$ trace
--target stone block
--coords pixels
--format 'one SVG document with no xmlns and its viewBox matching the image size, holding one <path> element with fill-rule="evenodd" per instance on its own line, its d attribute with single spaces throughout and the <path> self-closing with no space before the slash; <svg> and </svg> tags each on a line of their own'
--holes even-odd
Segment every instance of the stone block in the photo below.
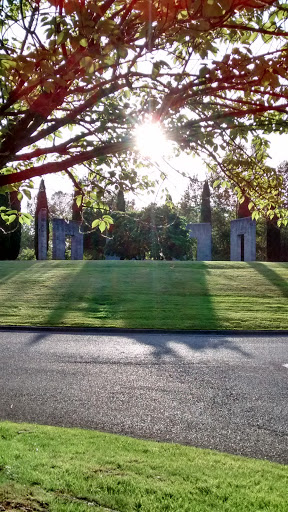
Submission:
<svg viewBox="0 0 288 512">
<path fill-rule="evenodd" d="M 53 243 L 52 258 L 58 260 L 64 260 L 65 258 L 65 249 L 66 223 L 64 219 L 53 219 L 52 221 L 53 235 Z"/>
<path fill-rule="evenodd" d="M 211 261 L 212 257 L 212 228 L 210 223 L 194 223 L 192 224 L 188 224 L 186 228 L 189 230 L 189 234 L 190 238 L 195 238 L 197 241 L 197 261 Z"/>
<path fill-rule="evenodd" d="M 230 242 L 230 261 L 256 261 L 256 222 L 250 217 L 246 217 L 231 221 Z"/>
<path fill-rule="evenodd" d="M 75 221 L 71 221 L 67 222 L 62 219 L 53 219 L 53 248 L 52 255 L 53 259 L 58 259 L 62 260 L 65 259 L 65 242 L 66 236 L 71 236 L 71 260 L 83 260 L 83 235 L 80 231 L 80 224 Z"/>
</svg>

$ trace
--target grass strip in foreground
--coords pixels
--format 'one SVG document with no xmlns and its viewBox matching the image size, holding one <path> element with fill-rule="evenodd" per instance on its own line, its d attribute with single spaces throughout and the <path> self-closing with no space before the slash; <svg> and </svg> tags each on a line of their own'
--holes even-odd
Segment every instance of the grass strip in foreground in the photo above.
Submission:
<svg viewBox="0 0 288 512">
<path fill-rule="evenodd" d="M 141 511 L 146 512 L 204 512 L 224 512 L 275 511 L 287 512 L 288 467 L 266 461 L 251 459 L 173 444 L 150 442 L 93 431 L 4 422 L 0 424 L 0 511 L 22 509 L 28 512 L 41 512 L 45 510 L 52 512 L 84 512 L 93 510 L 119 512 Z"/>
</svg>

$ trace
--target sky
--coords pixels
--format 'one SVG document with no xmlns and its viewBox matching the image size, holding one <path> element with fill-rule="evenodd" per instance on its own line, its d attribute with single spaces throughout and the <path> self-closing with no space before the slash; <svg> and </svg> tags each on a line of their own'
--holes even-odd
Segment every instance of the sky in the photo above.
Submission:
<svg viewBox="0 0 288 512">
<path fill-rule="evenodd" d="M 168 189 L 174 203 L 178 203 L 189 183 L 188 179 L 181 176 L 177 171 L 184 172 L 191 175 L 198 175 L 200 180 L 204 180 L 208 174 L 205 165 L 201 159 L 192 155 L 188 155 L 184 154 L 177 157 L 170 157 L 168 166 L 163 160 L 159 159 L 159 167 L 167 174 L 167 178 L 150 194 L 144 193 L 138 193 L 137 196 L 129 194 L 128 199 L 135 199 L 136 207 L 140 209 L 153 202 L 160 204 L 165 201 L 165 188 Z M 268 136 L 271 143 L 270 150 L 271 160 L 266 164 L 276 167 L 285 160 L 288 160 L 288 135 L 272 134 Z M 44 177 L 45 184 L 48 197 L 51 197 L 53 193 L 60 190 L 72 194 L 72 184 L 68 178 L 59 174 L 48 175 Z M 159 179 L 159 169 L 155 166 L 148 173 L 146 169 L 144 174 L 148 174 L 151 179 L 154 177 Z M 35 187 L 32 195 L 36 195 L 39 188 L 40 178 L 34 179 Z M 23 201 L 22 209 L 24 212 L 27 203 Z"/>
</svg>

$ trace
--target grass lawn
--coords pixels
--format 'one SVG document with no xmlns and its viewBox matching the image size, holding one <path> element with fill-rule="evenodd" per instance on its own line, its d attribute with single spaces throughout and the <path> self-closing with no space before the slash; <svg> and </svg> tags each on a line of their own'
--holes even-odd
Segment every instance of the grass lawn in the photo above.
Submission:
<svg viewBox="0 0 288 512">
<path fill-rule="evenodd" d="M 23 424 L 4 423 L 0 423 L 0 511 L 20 510 L 30 512 L 45 510 L 52 512 L 84 512 L 89 510 L 121 512 L 139 511 L 148 512 L 212 512 L 287 511 L 288 495 L 288 466 L 184 446 L 146 441 L 92 431 Z"/>
<path fill-rule="evenodd" d="M 0 325 L 69 326 L 136 328 L 193 329 L 288 329 L 288 263 L 200 262 L 101 261 L 61 261 L 33 262 L 25 261 L 5 262 L 1 261 L 0 266 Z"/>
</svg>

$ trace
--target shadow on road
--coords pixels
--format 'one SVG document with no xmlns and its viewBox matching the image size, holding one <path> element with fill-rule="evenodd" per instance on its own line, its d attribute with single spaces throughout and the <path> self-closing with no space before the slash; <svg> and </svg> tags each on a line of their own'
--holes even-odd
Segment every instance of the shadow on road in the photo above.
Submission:
<svg viewBox="0 0 288 512">
<path fill-rule="evenodd" d="M 46 341 L 48 342 L 59 335 L 64 337 L 61 342 L 65 344 L 65 337 L 69 339 L 69 343 L 75 341 L 79 346 L 79 354 L 81 354 L 83 346 L 93 343 L 104 337 L 108 347 L 110 341 L 115 343 L 117 340 L 117 350 L 121 348 L 121 353 L 125 353 L 125 348 L 127 348 L 127 354 L 134 353 L 135 343 L 142 345 L 150 349 L 147 354 L 157 361 L 165 360 L 170 357 L 177 360 L 184 361 L 187 357 L 187 348 L 190 354 L 208 351 L 218 351 L 225 350 L 233 352 L 238 355 L 250 359 L 254 357 L 251 354 L 240 347 L 231 337 L 221 334 L 205 334 L 205 332 L 200 334 L 178 333 L 152 333 L 143 334 L 128 332 L 127 334 L 123 333 L 87 332 L 72 332 L 66 333 L 60 330 L 55 332 L 43 331 L 33 334 L 31 339 L 26 346 L 30 348 L 38 344 Z M 94 361 L 93 356 L 93 352 L 89 351 L 89 362 Z M 126 347 L 132 342 L 134 346 Z M 95 363 L 98 357 L 95 353 Z"/>
</svg>

